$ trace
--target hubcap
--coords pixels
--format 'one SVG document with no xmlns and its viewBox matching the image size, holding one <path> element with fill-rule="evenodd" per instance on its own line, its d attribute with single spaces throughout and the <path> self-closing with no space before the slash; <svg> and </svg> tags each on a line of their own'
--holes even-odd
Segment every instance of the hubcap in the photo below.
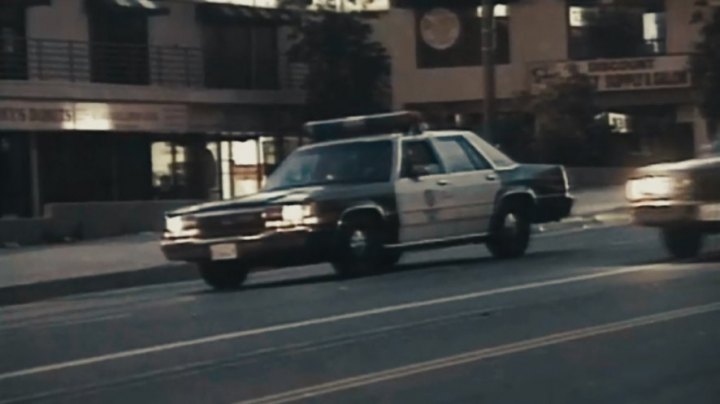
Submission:
<svg viewBox="0 0 720 404">
<path fill-rule="evenodd" d="M 509 236 L 515 236 L 518 232 L 518 220 L 514 213 L 510 213 L 505 216 L 503 224 L 503 233 Z"/>
<path fill-rule="evenodd" d="M 349 243 L 350 247 L 354 255 L 358 256 L 362 256 L 365 252 L 367 248 L 367 238 L 364 232 L 360 230 L 355 230 L 351 235 Z"/>
</svg>

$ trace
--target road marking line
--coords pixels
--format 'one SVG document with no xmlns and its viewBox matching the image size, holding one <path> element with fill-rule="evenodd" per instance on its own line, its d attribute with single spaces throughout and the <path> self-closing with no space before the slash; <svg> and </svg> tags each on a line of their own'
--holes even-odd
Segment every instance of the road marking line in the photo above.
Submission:
<svg viewBox="0 0 720 404">
<path fill-rule="evenodd" d="M 30 321 L 21 323 L 17 323 L 0 328 L 0 334 L 10 332 L 21 328 L 40 329 L 44 329 L 80 325 L 86 325 L 88 324 L 131 317 L 131 314 L 127 313 L 117 313 L 115 314 L 111 314 L 100 316 L 84 317 L 67 320 L 60 320 Z"/>
<path fill-rule="evenodd" d="M 545 347 L 618 332 L 626 330 L 703 314 L 720 311 L 720 302 L 675 310 L 602 325 L 568 331 L 489 348 L 485 348 L 460 354 L 372 373 L 356 376 L 267 396 L 240 402 L 240 404 L 284 403 L 301 400 L 396 379 L 404 378 L 414 375 L 466 364 Z"/>
<path fill-rule="evenodd" d="M 589 274 L 536 282 L 433 299 L 406 303 L 313 319 L 275 325 L 254 329 L 231 332 L 193 339 L 163 344 L 73 360 L 29 368 L 0 374 L 0 381 L 21 377 L 116 360 L 218 342 L 318 325 L 331 323 L 384 314 L 475 299 L 495 295 L 598 279 L 632 273 L 662 268 L 666 264 L 654 264 L 652 265 L 627 267 L 597 272 Z"/>
</svg>

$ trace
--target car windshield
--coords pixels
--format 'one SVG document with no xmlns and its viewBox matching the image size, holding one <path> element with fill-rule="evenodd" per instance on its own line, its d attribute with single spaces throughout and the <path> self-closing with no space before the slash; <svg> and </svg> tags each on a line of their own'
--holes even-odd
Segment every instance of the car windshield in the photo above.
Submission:
<svg viewBox="0 0 720 404">
<path fill-rule="evenodd" d="M 267 181 L 266 190 L 272 190 L 317 185 L 348 183 L 365 183 L 384 182 L 390 179 L 392 163 L 392 142 L 388 140 L 365 141 L 319 146 L 300 150 L 290 155 L 287 159 Z"/>
</svg>

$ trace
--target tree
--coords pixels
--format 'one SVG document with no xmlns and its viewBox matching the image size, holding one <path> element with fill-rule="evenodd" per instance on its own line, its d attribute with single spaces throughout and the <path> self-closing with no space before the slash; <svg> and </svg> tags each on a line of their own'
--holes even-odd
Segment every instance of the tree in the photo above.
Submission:
<svg viewBox="0 0 720 404">
<path fill-rule="evenodd" d="M 372 38 L 372 27 L 367 20 L 372 17 L 365 13 L 340 13 L 325 9 L 312 12 L 304 12 L 291 37 L 296 41 L 290 49 L 288 55 L 291 60 L 305 63 L 309 69 L 304 84 L 307 96 L 307 119 L 323 119 L 351 115 L 374 113 L 387 111 L 388 87 L 388 77 L 390 70 L 390 62 L 385 48 Z"/>
<path fill-rule="evenodd" d="M 720 122 L 720 9 L 715 8 L 707 20 L 703 20 L 704 24 L 700 31 L 700 41 L 696 44 L 695 52 L 690 59 L 691 70 L 695 89 L 698 96 L 699 106 L 704 117 L 710 121 L 713 126 Z"/>
<path fill-rule="evenodd" d="M 601 164 L 608 156 L 608 141 L 610 128 L 596 119 L 600 111 L 595 102 L 596 87 L 591 78 L 574 70 L 569 76 L 552 82 L 540 93 L 535 96 L 524 96 L 521 100 L 526 110 L 535 116 L 535 138 L 533 139 L 532 150 L 538 161 L 574 165 Z"/>
</svg>

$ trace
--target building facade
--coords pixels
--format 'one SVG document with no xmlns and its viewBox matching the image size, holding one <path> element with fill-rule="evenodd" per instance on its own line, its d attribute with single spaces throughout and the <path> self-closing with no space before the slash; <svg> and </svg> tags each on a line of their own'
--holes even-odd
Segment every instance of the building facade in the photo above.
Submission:
<svg viewBox="0 0 720 404">
<path fill-rule="evenodd" d="M 295 147 L 304 95 L 301 89 L 303 66 L 289 62 L 285 55 L 290 14 L 278 10 L 198 1 L 166 0 L 16 0 L 0 2 L 0 218 L 41 217 L 49 205 L 92 202 L 199 200 L 228 198 L 257 190 L 267 169 L 286 148 Z"/>
<path fill-rule="evenodd" d="M 495 33 L 496 89 L 500 116 L 514 116 L 519 96 L 541 92 L 549 82 L 575 70 L 590 76 L 597 87 L 597 100 L 614 130 L 615 141 L 623 144 L 626 151 L 623 163 L 642 164 L 654 161 L 688 157 L 708 141 L 707 125 L 696 108 L 691 88 L 688 56 L 698 38 L 700 24 L 692 24 L 693 14 L 705 10 L 689 0 L 650 0 L 642 2 L 595 0 L 519 0 L 495 7 Z M 455 1 L 405 0 L 397 3 L 376 25 L 377 37 L 386 45 L 393 60 L 392 86 L 394 107 L 420 109 L 436 123 L 481 127 L 484 87 L 482 66 L 480 10 L 471 2 Z"/>
</svg>

